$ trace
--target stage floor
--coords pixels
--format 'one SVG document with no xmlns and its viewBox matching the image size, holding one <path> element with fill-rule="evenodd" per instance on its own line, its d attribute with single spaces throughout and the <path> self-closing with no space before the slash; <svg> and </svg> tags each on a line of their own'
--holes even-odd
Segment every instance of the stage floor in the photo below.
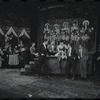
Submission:
<svg viewBox="0 0 100 100">
<path fill-rule="evenodd" d="M 8 69 L 4 68 L 6 69 L 0 69 L 0 98 L 15 98 L 13 97 L 18 98 L 37 98 L 100 98 L 100 78 L 99 76 L 90 78 L 90 81 L 84 81 L 79 79 L 72 81 L 73 80 L 69 80 L 62 76 L 53 76 L 49 79 L 41 79 L 36 75 L 20 75 L 20 69 Z"/>
</svg>

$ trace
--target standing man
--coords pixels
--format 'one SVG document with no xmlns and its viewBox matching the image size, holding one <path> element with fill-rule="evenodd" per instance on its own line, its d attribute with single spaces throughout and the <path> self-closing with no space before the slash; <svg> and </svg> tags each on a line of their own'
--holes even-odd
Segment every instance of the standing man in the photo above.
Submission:
<svg viewBox="0 0 100 100">
<path fill-rule="evenodd" d="M 42 65 L 43 67 L 43 68 L 45 71 L 45 73 L 44 73 L 46 77 L 46 78 L 50 78 L 49 75 L 49 69 L 47 64 L 46 61 L 48 53 L 47 45 L 48 43 L 48 39 L 45 39 L 43 43 L 39 46 L 39 61 L 38 66 L 39 70 L 38 68 L 39 73 L 39 77 L 42 77 L 43 76 L 42 69 Z"/>
<path fill-rule="evenodd" d="M 78 56 L 75 49 L 69 44 L 68 45 L 68 55 L 66 68 L 65 71 L 66 69 L 66 74 L 67 78 L 70 78 L 71 74 L 72 74 L 72 79 L 73 81 L 76 77 L 77 69 L 77 64 L 78 60 L 77 62 L 78 58 L 77 60 Z M 72 73 L 70 72 L 72 71 Z"/>
<path fill-rule="evenodd" d="M 92 72 L 94 73 L 95 72 L 96 75 L 100 75 L 100 45 L 99 43 L 99 48 L 98 49 L 93 55 L 93 65 Z M 94 70 L 94 69 L 95 69 L 96 70 Z"/>
<path fill-rule="evenodd" d="M 79 65 L 80 69 L 81 78 L 86 79 L 87 77 L 87 66 L 88 54 L 87 50 L 81 45 L 79 45 L 79 56 L 77 57 L 81 60 L 79 61 L 80 63 L 80 67 Z"/>
</svg>

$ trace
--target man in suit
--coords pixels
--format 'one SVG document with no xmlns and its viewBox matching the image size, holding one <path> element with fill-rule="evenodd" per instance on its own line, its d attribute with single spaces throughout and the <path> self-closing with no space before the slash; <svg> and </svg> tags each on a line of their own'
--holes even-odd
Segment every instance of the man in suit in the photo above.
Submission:
<svg viewBox="0 0 100 100">
<path fill-rule="evenodd" d="M 79 65 L 80 69 L 81 78 L 86 79 L 87 77 L 87 63 L 88 57 L 88 53 L 84 46 L 80 45 L 79 46 L 79 56 L 77 57 L 81 60 L 79 61 L 80 63 L 80 67 Z"/>
<path fill-rule="evenodd" d="M 100 75 L 100 45 L 99 43 L 99 48 L 98 49 L 93 55 L 93 65 L 92 72 L 94 73 L 95 72 L 96 75 Z M 94 69 L 95 69 L 96 70 L 94 70 Z"/>
<path fill-rule="evenodd" d="M 65 71 L 66 69 L 66 74 L 67 78 L 70 78 L 71 74 L 71 69 L 72 71 L 72 79 L 73 81 L 76 77 L 77 70 L 77 66 L 78 58 L 77 60 L 78 56 L 75 49 L 69 44 L 68 45 L 68 52 L 67 63 L 66 67 Z"/>
<path fill-rule="evenodd" d="M 39 46 L 39 61 L 38 65 L 39 77 L 42 77 L 43 76 L 42 69 L 42 65 L 44 70 L 45 70 L 44 75 L 45 73 L 46 78 L 50 78 L 49 75 L 49 71 L 48 66 L 46 62 L 47 57 L 48 53 L 47 44 L 48 44 L 48 40 L 46 38 L 43 43 Z"/>
</svg>

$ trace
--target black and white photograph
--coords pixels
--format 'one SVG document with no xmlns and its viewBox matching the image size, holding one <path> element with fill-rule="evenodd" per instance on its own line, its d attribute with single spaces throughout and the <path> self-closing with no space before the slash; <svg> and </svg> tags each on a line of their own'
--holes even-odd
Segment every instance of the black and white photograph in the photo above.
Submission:
<svg viewBox="0 0 100 100">
<path fill-rule="evenodd" d="M 0 1 L 0 98 L 27 98 L 25 99 L 32 98 L 100 98 L 100 10 L 99 12 L 100 6 L 100 2 L 90 0 L 88 1 L 84 0 L 80 1 L 68 0 L 27 0 L 23 1 L 19 0 L 10 0 L 8 1 Z"/>
</svg>

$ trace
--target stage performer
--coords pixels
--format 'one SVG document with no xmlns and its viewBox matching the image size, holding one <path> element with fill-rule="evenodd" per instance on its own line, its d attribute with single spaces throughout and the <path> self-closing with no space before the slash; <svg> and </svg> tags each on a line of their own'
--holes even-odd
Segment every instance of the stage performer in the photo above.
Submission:
<svg viewBox="0 0 100 100">
<path fill-rule="evenodd" d="M 69 27 L 69 23 L 68 22 L 64 22 L 63 25 L 62 32 L 63 30 L 65 34 L 68 35 L 69 35 L 70 31 Z"/>
<path fill-rule="evenodd" d="M 36 53 L 35 44 L 35 42 L 33 42 L 31 47 L 30 48 L 30 60 L 33 61 L 35 57 L 39 56 L 38 55 L 38 53 Z"/>
<path fill-rule="evenodd" d="M 68 44 L 68 52 L 67 56 L 68 54 L 67 63 L 65 68 L 65 72 L 67 73 L 65 73 L 67 78 L 69 79 L 71 76 L 72 73 L 72 80 L 74 80 L 76 78 L 77 70 L 78 57 L 78 53 L 77 55 L 76 51 L 71 44 Z"/>
<path fill-rule="evenodd" d="M 59 43 L 57 42 L 61 39 L 59 26 L 58 24 L 54 24 L 54 30 L 56 37 L 57 44 Z"/>
<path fill-rule="evenodd" d="M 55 55 L 56 51 L 56 48 L 55 41 L 51 41 L 51 42 L 47 47 L 50 53 L 49 55 Z"/>
<path fill-rule="evenodd" d="M 54 55 L 58 57 L 58 62 L 57 60 L 58 64 L 58 65 L 62 73 L 61 59 L 62 60 L 63 59 L 67 59 L 67 57 L 66 53 L 68 46 L 67 48 L 66 43 L 65 45 L 63 40 L 61 40 L 59 45 L 57 47 L 57 53 Z"/>
<path fill-rule="evenodd" d="M 39 59 L 38 68 L 39 76 L 41 79 L 42 75 L 43 77 L 42 66 L 45 71 L 44 73 L 46 78 L 50 78 L 49 73 L 49 69 L 46 61 L 49 50 L 47 49 L 48 39 L 44 39 L 44 42 L 41 44 L 40 45 L 38 51 L 39 49 Z"/>
<path fill-rule="evenodd" d="M 93 55 L 93 66 L 92 71 L 94 74 L 94 71 L 96 75 L 100 75 L 100 45 L 99 43 L 99 48 L 97 50 Z"/>
<path fill-rule="evenodd" d="M 72 23 L 72 25 L 71 30 L 72 34 L 77 34 L 79 31 L 79 29 L 77 20 L 74 20 Z"/>
<path fill-rule="evenodd" d="M 79 66 L 81 77 L 82 79 L 86 79 L 87 77 L 87 63 L 88 57 L 88 53 L 84 46 L 80 45 L 79 44 L 79 49 L 78 58 L 80 59 L 79 64 L 80 62 Z"/>
<path fill-rule="evenodd" d="M 47 23 L 43 26 L 45 26 L 43 31 L 44 35 L 44 39 L 49 39 L 51 32 L 50 25 L 51 24 Z"/>
</svg>

